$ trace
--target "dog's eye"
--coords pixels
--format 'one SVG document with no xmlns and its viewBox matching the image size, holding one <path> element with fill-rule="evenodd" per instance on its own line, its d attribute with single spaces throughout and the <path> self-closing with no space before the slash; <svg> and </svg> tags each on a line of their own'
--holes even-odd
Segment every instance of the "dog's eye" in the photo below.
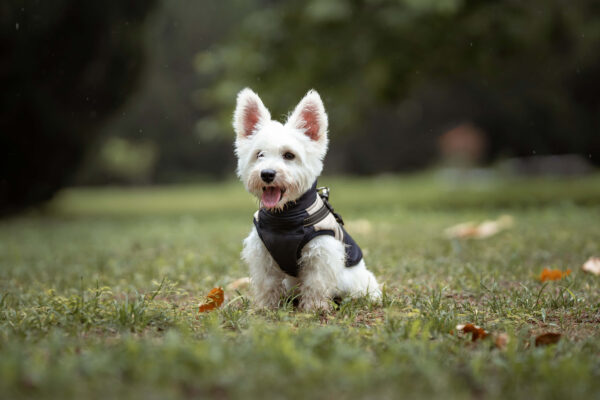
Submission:
<svg viewBox="0 0 600 400">
<path fill-rule="evenodd" d="M 264 157 L 264 153 L 262 151 L 258 151 L 256 156 L 257 158 L 261 158 Z"/>
<path fill-rule="evenodd" d="M 284 159 L 288 160 L 292 160 L 296 157 L 295 156 L 294 154 L 290 152 L 287 152 L 283 155 Z"/>
</svg>

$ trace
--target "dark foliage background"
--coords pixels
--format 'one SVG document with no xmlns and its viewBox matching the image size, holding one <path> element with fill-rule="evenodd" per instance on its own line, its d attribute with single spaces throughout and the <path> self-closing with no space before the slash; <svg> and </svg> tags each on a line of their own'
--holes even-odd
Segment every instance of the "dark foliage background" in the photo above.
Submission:
<svg viewBox="0 0 600 400">
<path fill-rule="evenodd" d="M 336 160 L 335 169 L 359 174 L 421 168 L 436 160 L 436 138 L 447 129 L 466 121 L 473 123 L 484 131 L 487 139 L 486 162 L 502 156 L 578 153 L 590 158 L 600 150 L 599 97 L 594 95 L 600 87 L 600 3 L 587 0 L 566 3 L 561 0 L 504 1 L 456 0 L 434 1 L 338 1 L 294 1 L 257 11 L 249 16 L 225 45 L 199 55 L 199 71 L 213 75 L 215 83 L 203 92 L 208 105 L 221 114 L 222 127 L 226 123 L 234 91 L 247 84 L 257 88 L 277 115 L 286 112 L 307 87 L 317 87 L 326 98 L 336 144 L 332 149 Z"/>
<path fill-rule="evenodd" d="M 233 174 L 231 115 L 236 93 L 248 85 L 260 94 L 273 116 L 283 118 L 310 87 L 320 91 L 330 115 L 332 143 L 325 170 L 330 173 L 370 174 L 421 169 L 448 159 L 447 131 L 459 131 L 459 137 L 475 137 L 470 162 L 488 164 L 509 157 L 556 154 L 578 154 L 585 162 L 598 164 L 600 149 L 600 3 L 593 0 L 532 0 L 528 1 L 438 0 L 217 1 L 173 1 L 94 4 L 65 0 L 50 3 L 12 0 L 1 5 L 0 74 L 3 83 L 0 140 L 5 155 L 0 162 L 0 207 L 4 212 L 44 200 L 65 184 L 148 184 L 220 178 Z"/>
<path fill-rule="evenodd" d="M 153 1 L 101 2 L 82 2 L 69 0 L 43 1 L 11 1 L 0 4 L 0 80 L 3 86 L 0 101 L 0 146 L 3 154 L 0 158 L 0 214 L 11 212 L 48 199 L 75 174 L 88 147 L 93 144 L 106 118 L 118 109 L 135 87 L 142 68 L 144 57 L 141 44 L 144 18 L 152 7 Z"/>
</svg>

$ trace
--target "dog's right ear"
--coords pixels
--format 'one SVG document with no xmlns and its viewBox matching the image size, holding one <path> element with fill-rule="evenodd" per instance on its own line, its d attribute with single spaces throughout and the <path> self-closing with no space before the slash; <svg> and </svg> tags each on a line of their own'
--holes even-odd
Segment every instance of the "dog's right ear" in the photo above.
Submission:
<svg viewBox="0 0 600 400">
<path fill-rule="evenodd" d="M 247 138 L 251 136 L 264 124 L 271 119 L 269 111 L 264 105 L 258 95 L 248 88 L 246 88 L 238 93 L 236 107 L 233 120 L 233 126 L 238 138 Z"/>
</svg>

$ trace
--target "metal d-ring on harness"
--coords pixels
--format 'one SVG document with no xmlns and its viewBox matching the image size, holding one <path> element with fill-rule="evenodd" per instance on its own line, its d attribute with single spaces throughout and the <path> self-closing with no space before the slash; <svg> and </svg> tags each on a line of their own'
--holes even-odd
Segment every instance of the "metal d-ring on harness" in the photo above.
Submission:
<svg viewBox="0 0 600 400">
<path fill-rule="evenodd" d="M 324 205 L 318 210 L 313 214 L 308 217 L 304 221 L 304 226 L 309 226 L 314 225 L 318 223 L 324 219 L 331 212 L 335 219 L 339 224 L 343 226 L 344 224 L 342 216 L 335 212 L 333 208 L 329 202 L 330 190 L 328 187 L 320 187 L 316 189 L 316 190 L 322 201 Z"/>
</svg>

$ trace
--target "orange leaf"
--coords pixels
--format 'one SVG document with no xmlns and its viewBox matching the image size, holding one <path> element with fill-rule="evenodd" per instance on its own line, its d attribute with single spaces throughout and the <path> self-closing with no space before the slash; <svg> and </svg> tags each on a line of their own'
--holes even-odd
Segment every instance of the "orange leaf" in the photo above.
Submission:
<svg viewBox="0 0 600 400">
<path fill-rule="evenodd" d="M 464 333 L 472 333 L 472 341 L 474 342 L 478 340 L 479 339 L 483 339 L 488 336 L 488 332 L 478 326 L 468 323 L 470 324 L 461 325 L 457 325 L 456 329 L 463 332 Z"/>
<path fill-rule="evenodd" d="M 535 347 L 548 345 L 557 343 L 560 339 L 562 335 L 559 333 L 548 332 L 540 335 L 536 337 L 535 343 Z"/>
<path fill-rule="evenodd" d="M 210 311 L 216 308 L 221 306 L 224 300 L 224 293 L 222 288 L 218 287 L 212 289 L 207 295 L 205 301 L 199 305 L 199 312 L 203 312 Z"/>
<path fill-rule="evenodd" d="M 562 271 L 557 269 L 552 269 L 544 268 L 539 278 L 542 282 L 549 280 L 556 281 L 554 280 L 559 280 L 571 274 L 571 269 L 567 269 L 566 271 Z"/>
</svg>

